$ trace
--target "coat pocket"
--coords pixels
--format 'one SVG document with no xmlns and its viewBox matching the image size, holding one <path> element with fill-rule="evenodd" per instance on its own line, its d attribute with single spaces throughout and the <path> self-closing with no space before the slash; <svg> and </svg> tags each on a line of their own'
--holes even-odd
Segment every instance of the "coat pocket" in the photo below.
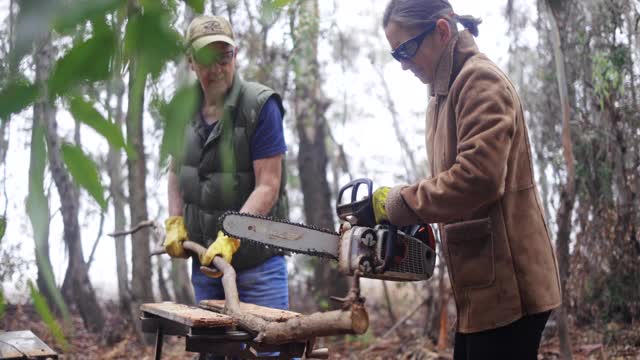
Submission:
<svg viewBox="0 0 640 360">
<path fill-rule="evenodd" d="M 461 222 L 445 225 L 444 229 L 449 258 L 449 264 L 455 286 L 462 288 L 481 288 L 491 286 L 495 279 L 494 245 L 490 219 L 486 218 L 475 220 Z"/>
</svg>

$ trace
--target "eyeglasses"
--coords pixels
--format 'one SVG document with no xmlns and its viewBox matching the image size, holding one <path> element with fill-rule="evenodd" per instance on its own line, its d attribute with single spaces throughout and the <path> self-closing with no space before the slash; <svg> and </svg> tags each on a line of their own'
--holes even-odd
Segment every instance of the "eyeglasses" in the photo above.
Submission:
<svg viewBox="0 0 640 360">
<path fill-rule="evenodd" d="M 426 36 L 433 31 L 437 27 L 435 22 L 427 26 L 427 27 L 424 31 L 412 38 L 404 42 L 391 52 L 392 57 L 400 62 L 404 61 L 408 61 L 412 59 L 415 55 L 420 47 Z"/>
<path fill-rule="evenodd" d="M 194 61 L 200 65 L 205 66 L 210 66 L 216 64 L 223 66 L 230 64 L 232 62 L 234 54 L 234 50 L 230 50 L 222 52 L 206 46 L 192 54 Z"/>
</svg>

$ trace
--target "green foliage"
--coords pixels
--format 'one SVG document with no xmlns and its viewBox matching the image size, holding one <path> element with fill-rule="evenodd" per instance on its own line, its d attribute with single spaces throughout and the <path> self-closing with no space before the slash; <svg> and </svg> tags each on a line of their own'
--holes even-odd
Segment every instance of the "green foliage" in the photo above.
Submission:
<svg viewBox="0 0 640 360">
<path fill-rule="evenodd" d="M 4 121 L 8 120 L 9 116 L 20 112 L 32 104 L 37 98 L 39 94 L 39 88 L 27 80 L 21 78 L 8 83 L 0 92 L 0 119 Z"/>
<path fill-rule="evenodd" d="M 1 286 L 0 287 L 0 319 L 1 321 L 4 316 L 5 311 L 6 313 L 6 304 L 5 302 L 3 290 Z"/>
<path fill-rule="evenodd" d="M 328 300 L 323 298 L 318 300 L 318 304 L 319 308 L 323 311 L 326 311 L 330 309 L 330 304 Z"/>
<path fill-rule="evenodd" d="M 17 65 L 24 56 L 31 50 L 34 43 L 43 37 L 53 29 L 62 34 L 68 33 L 84 22 L 101 17 L 115 9 L 122 8 L 127 0 L 49 0 L 45 1 L 37 0 L 21 0 L 19 4 L 19 11 L 16 18 L 15 45 L 11 60 L 13 68 Z"/>
<path fill-rule="evenodd" d="M 29 173 L 29 192 L 26 202 L 26 210 L 33 229 L 37 255 L 38 267 L 42 272 L 47 287 L 57 307 L 66 319 L 70 318 L 69 312 L 59 290 L 56 286 L 54 276 L 49 264 L 43 262 L 48 254 L 41 253 L 43 246 L 43 241 L 48 238 L 49 220 L 49 207 L 48 200 L 44 193 L 44 173 L 47 160 L 47 154 L 45 137 L 43 125 L 36 122 L 32 131 L 30 160 Z"/>
<path fill-rule="evenodd" d="M 114 51 L 116 40 L 114 32 L 107 28 L 99 32 L 89 39 L 76 45 L 67 52 L 62 58 L 58 60 L 55 66 L 49 82 L 50 98 L 62 94 L 73 88 L 73 87 L 86 81 L 91 82 L 108 80 L 111 76 L 110 66 Z"/>
<path fill-rule="evenodd" d="M 196 86 L 184 86 L 178 90 L 169 103 L 165 105 L 161 105 L 160 111 L 164 125 L 163 136 L 160 153 L 160 158 L 161 164 L 165 164 L 169 156 L 173 156 L 181 160 L 184 146 L 184 132 L 192 117 L 197 107 L 198 101 L 198 92 Z"/>
<path fill-rule="evenodd" d="M 169 61 L 176 59 L 184 54 L 184 47 L 181 35 L 172 28 L 169 21 L 170 15 L 169 11 L 163 8 L 162 8 L 135 14 L 130 17 L 126 27 L 124 45 L 125 56 L 129 59 L 136 59 L 144 74 L 151 74 L 155 79 L 159 76 L 165 64 Z"/>
<path fill-rule="evenodd" d="M 4 237 L 6 229 L 7 222 L 5 217 L 4 216 L 0 216 L 0 244 Z"/>
<path fill-rule="evenodd" d="M 89 126 L 108 140 L 111 145 L 125 150 L 130 159 L 135 159 L 136 155 L 132 148 L 126 143 L 121 130 L 116 124 L 107 120 L 96 110 L 92 104 L 79 97 L 72 97 L 69 102 L 70 104 L 70 111 L 76 121 L 83 123 Z"/>
<path fill-rule="evenodd" d="M 186 4 L 192 8 L 196 13 L 201 14 L 204 12 L 204 8 L 205 2 L 204 0 L 184 0 Z"/>
<path fill-rule="evenodd" d="M 45 299 L 38 291 L 31 281 L 29 279 L 28 284 L 33 302 L 36 310 L 51 332 L 59 345 L 66 351 L 69 345 L 60 326 L 57 322 L 52 313 Z"/>
<path fill-rule="evenodd" d="M 104 14 L 109 13 L 121 7 L 126 4 L 126 0 L 76 0 L 71 2 L 60 11 L 53 22 L 53 27 L 58 33 L 62 34 L 70 32 L 77 26 L 89 20 L 97 18 L 104 17 Z"/>
<path fill-rule="evenodd" d="M 606 100 L 622 91 L 623 79 L 623 71 L 628 54 L 626 48 L 621 47 L 617 47 L 611 52 L 597 52 L 593 58 L 592 71 L 594 90 L 597 97 L 600 103 L 601 108 L 604 108 L 605 99 Z"/>
<path fill-rule="evenodd" d="M 37 241 L 47 236 L 47 232 L 49 221 L 48 201 L 44 193 L 44 175 L 47 159 L 46 140 L 45 142 L 44 128 L 41 124 L 35 123 L 32 132 L 30 160 L 29 175 L 29 191 L 26 202 L 26 209 L 34 231 L 34 237 Z"/>
<path fill-rule="evenodd" d="M 62 153 L 65 164 L 67 168 L 77 183 L 88 191 L 91 196 L 98 202 L 102 210 L 105 210 L 107 205 L 104 195 L 104 191 L 97 168 L 94 162 L 88 157 L 84 153 L 80 148 L 74 145 L 66 143 L 62 145 Z"/>
<path fill-rule="evenodd" d="M 14 48 L 11 54 L 11 68 L 15 69 L 23 57 L 32 50 L 33 44 L 50 30 L 50 26 L 61 4 L 61 0 L 51 0 L 47 1 L 35 0 L 23 0 L 19 2 L 19 11 L 16 17 L 15 32 L 15 43 Z"/>
<path fill-rule="evenodd" d="M 349 343 L 358 344 L 359 347 L 366 347 L 373 343 L 376 339 L 371 328 L 368 328 L 366 332 L 364 334 L 360 335 L 347 335 L 346 341 Z"/>
<path fill-rule="evenodd" d="M 293 2 L 293 0 L 263 0 L 261 4 L 260 9 L 261 21 L 265 23 L 271 23 L 276 21 L 282 9 L 286 6 Z"/>
<path fill-rule="evenodd" d="M 266 3 L 271 5 L 273 7 L 278 8 L 282 8 L 288 5 L 294 1 L 292 0 L 267 0 Z"/>
</svg>

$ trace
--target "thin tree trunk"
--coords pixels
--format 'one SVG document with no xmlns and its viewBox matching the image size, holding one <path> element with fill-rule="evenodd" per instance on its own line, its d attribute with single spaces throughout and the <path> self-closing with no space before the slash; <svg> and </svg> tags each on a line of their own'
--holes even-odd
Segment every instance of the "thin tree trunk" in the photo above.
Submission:
<svg viewBox="0 0 640 360">
<path fill-rule="evenodd" d="M 392 324 L 395 324 L 397 320 L 392 308 L 390 296 L 388 288 L 387 283 L 386 281 L 382 281 L 384 297 L 385 297 L 385 302 L 388 314 Z"/>
<path fill-rule="evenodd" d="M 450 289 L 447 285 L 445 274 L 445 262 L 441 257 L 438 269 L 439 274 L 438 279 L 439 307 L 438 318 L 438 338 L 437 347 L 438 351 L 444 351 L 448 346 L 449 341 L 448 334 L 449 336 L 448 315 L 449 315 L 448 306 L 450 294 Z M 442 246 L 439 247 L 442 254 Z M 440 242 L 438 242 L 439 246 Z"/>
<path fill-rule="evenodd" d="M 109 189 L 112 197 L 112 204 L 114 212 L 114 232 L 124 231 L 127 226 L 125 211 L 126 201 L 126 197 L 124 193 L 124 177 L 122 173 L 122 151 L 110 145 L 107 162 L 107 166 L 110 179 Z M 119 302 L 121 310 L 128 312 L 132 311 L 131 295 L 129 286 L 127 257 L 126 250 L 126 236 L 119 236 L 114 239 L 114 243 L 116 255 L 116 267 L 118 286 Z M 122 111 L 124 92 L 125 92 L 124 83 L 119 75 L 114 76 L 109 84 L 107 105 L 111 99 L 111 94 L 115 92 L 116 100 L 116 106 L 114 110 L 108 107 L 109 117 L 120 129 L 123 125 L 123 111 Z M 114 69 L 120 69 L 120 64 L 116 63 Z M 122 25 L 118 22 L 115 26 L 117 30 Z M 115 47 L 119 49 L 120 45 Z"/>
<path fill-rule="evenodd" d="M 46 150 L 44 126 L 55 110 L 45 99 L 35 103 L 33 109 L 33 124 L 32 131 L 29 176 L 29 193 L 27 201 L 28 212 L 32 225 L 35 244 L 35 250 L 36 264 L 38 269 L 36 282 L 39 290 L 48 302 L 50 306 L 55 304 L 55 297 L 61 295 L 56 285 L 52 266 L 49 259 L 49 227 L 50 211 L 47 197 L 44 192 L 44 174 L 46 163 Z M 51 68 L 52 54 L 52 49 L 45 44 L 49 42 L 49 37 L 40 43 L 44 45 L 35 57 L 36 61 L 36 82 L 44 88 L 45 81 Z M 3 152 L 3 160 L 7 153 Z M 5 129 L 6 122 L 1 128 Z"/>
<path fill-rule="evenodd" d="M 195 302 L 188 271 L 188 261 L 179 258 L 177 259 L 171 259 L 171 267 L 170 276 L 172 287 L 176 302 L 183 304 L 192 304 Z M 188 84 L 190 68 L 185 58 L 176 68 L 175 77 L 175 82 L 177 85 L 177 89 Z M 186 7 L 183 22 L 183 33 L 185 33 L 188 26 L 195 16 L 190 7 Z M 212 9 L 215 8 L 215 1 L 211 2 Z"/>
<path fill-rule="evenodd" d="M 193 291 L 191 284 L 187 267 L 188 262 L 183 259 L 171 259 L 172 264 L 171 267 L 171 275 L 170 275 L 173 286 L 173 291 L 175 296 L 176 302 L 183 304 L 194 304 L 195 300 Z"/>
<path fill-rule="evenodd" d="M 424 174 L 417 165 L 414 154 L 409 145 L 405 135 L 407 131 L 402 129 L 400 122 L 400 117 L 398 113 L 390 90 L 380 66 L 373 66 L 381 82 L 385 94 L 384 101 L 391 115 L 392 124 L 397 140 L 402 152 L 406 155 L 403 158 L 403 164 L 405 168 L 407 181 L 412 183 L 425 176 Z"/>
<path fill-rule="evenodd" d="M 67 303 L 74 302 L 83 320 L 85 327 L 92 332 L 98 332 L 102 330 L 104 323 L 104 317 L 88 275 L 88 269 L 84 259 L 81 240 L 80 228 L 78 220 L 78 211 L 79 207 L 77 191 L 64 165 L 60 156 L 61 149 L 57 132 L 57 123 L 53 106 L 48 103 L 42 103 L 42 120 L 45 125 L 45 134 L 47 142 L 50 169 L 60 197 L 64 229 L 63 237 L 69 253 L 69 261 L 62 289 L 62 293 Z M 39 51 L 35 56 L 37 65 L 40 69 L 38 82 L 44 83 L 48 77 L 53 57 L 52 48 L 49 40 L 45 40 Z M 43 102 L 48 101 L 45 95 Z"/>
<path fill-rule="evenodd" d="M 576 194 L 575 185 L 575 169 L 570 126 L 570 108 L 569 99 L 562 40 L 559 28 L 559 13 L 563 12 L 564 1 L 555 1 L 545 0 L 549 11 L 549 19 L 551 23 L 552 39 L 562 114 L 562 135 L 563 153 L 566 169 L 566 178 L 560 192 L 560 207 L 557 214 L 558 231 L 556 241 L 561 287 L 563 295 L 563 305 L 558 317 L 558 323 L 561 355 L 564 360 L 572 359 L 571 340 L 568 327 L 568 320 L 566 309 L 568 298 L 565 285 L 569 276 L 571 221 Z"/>
<path fill-rule="evenodd" d="M 329 229 L 334 229 L 334 212 L 331 202 L 332 198 L 327 178 L 327 165 L 328 159 L 326 147 L 327 131 L 327 123 L 324 115 L 329 103 L 322 93 L 317 55 L 319 31 L 318 20 L 319 12 L 317 0 L 299 2 L 299 15 L 297 27 L 292 32 L 295 48 L 299 51 L 295 69 L 295 87 L 294 110 L 297 134 L 299 139 L 298 166 L 302 192 L 304 197 L 303 204 L 306 223 L 322 228 Z M 314 296 L 325 299 L 332 294 L 342 296 L 347 290 L 346 278 L 340 275 L 335 268 L 317 260 L 313 263 L 314 269 Z"/>
<path fill-rule="evenodd" d="M 161 301 L 165 302 L 167 301 L 171 301 L 172 299 L 167 287 L 167 282 L 164 276 L 163 268 L 164 268 L 162 259 L 157 259 L 156 266 L 158 286 L 160 293 Z"/>
<path fill-rule="evenodd" d="M 135 54 L 129 63 L 129 92 L 128 97 L 127 128 L 128 143 L 133 147 L 136 156 L 135 160 L 131 157 L 127 159 L 128 170 L 130 224 L 137 224 L 148 219 L 146 184 L 146 159 L 144 149 L 143 111 L 145 87 L 147 74 L 137 61 Z M 131 289 L 134 305 L 136 309 L 141 302 L 154 302 L 152 287 L 152 270 L 150 258 L 150 235 L 148 227 L 132 234 L 132 284 Z M 131 0 L 129 17 L 137 16 L 138 11 Z"/>
</svg>

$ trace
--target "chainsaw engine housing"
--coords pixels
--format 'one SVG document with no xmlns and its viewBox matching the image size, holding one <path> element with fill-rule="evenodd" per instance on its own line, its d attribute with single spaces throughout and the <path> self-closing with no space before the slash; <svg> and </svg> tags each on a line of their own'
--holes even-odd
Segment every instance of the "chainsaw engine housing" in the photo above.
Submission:
<svg viewBox="0 0 640 360">
<path fill-rule="evenodd" d="M 434 273 L 436 255 L 435 250 L 426 243 L 398 230 L 393 251 L 395 255 L 387 269 L 383 269 L 381 265 L 386 258 L 387 240 L 392 242 L 388 228 L 379 225 L 373 228 L 358 226 L 353 226 L 341 232 L 338 256 L 340 272 L 347 275 L 353 275 L 356 270 L 360 270 L 361 277 L 394 281 L 417 281 L 429 279 Z"/>
</svg>

